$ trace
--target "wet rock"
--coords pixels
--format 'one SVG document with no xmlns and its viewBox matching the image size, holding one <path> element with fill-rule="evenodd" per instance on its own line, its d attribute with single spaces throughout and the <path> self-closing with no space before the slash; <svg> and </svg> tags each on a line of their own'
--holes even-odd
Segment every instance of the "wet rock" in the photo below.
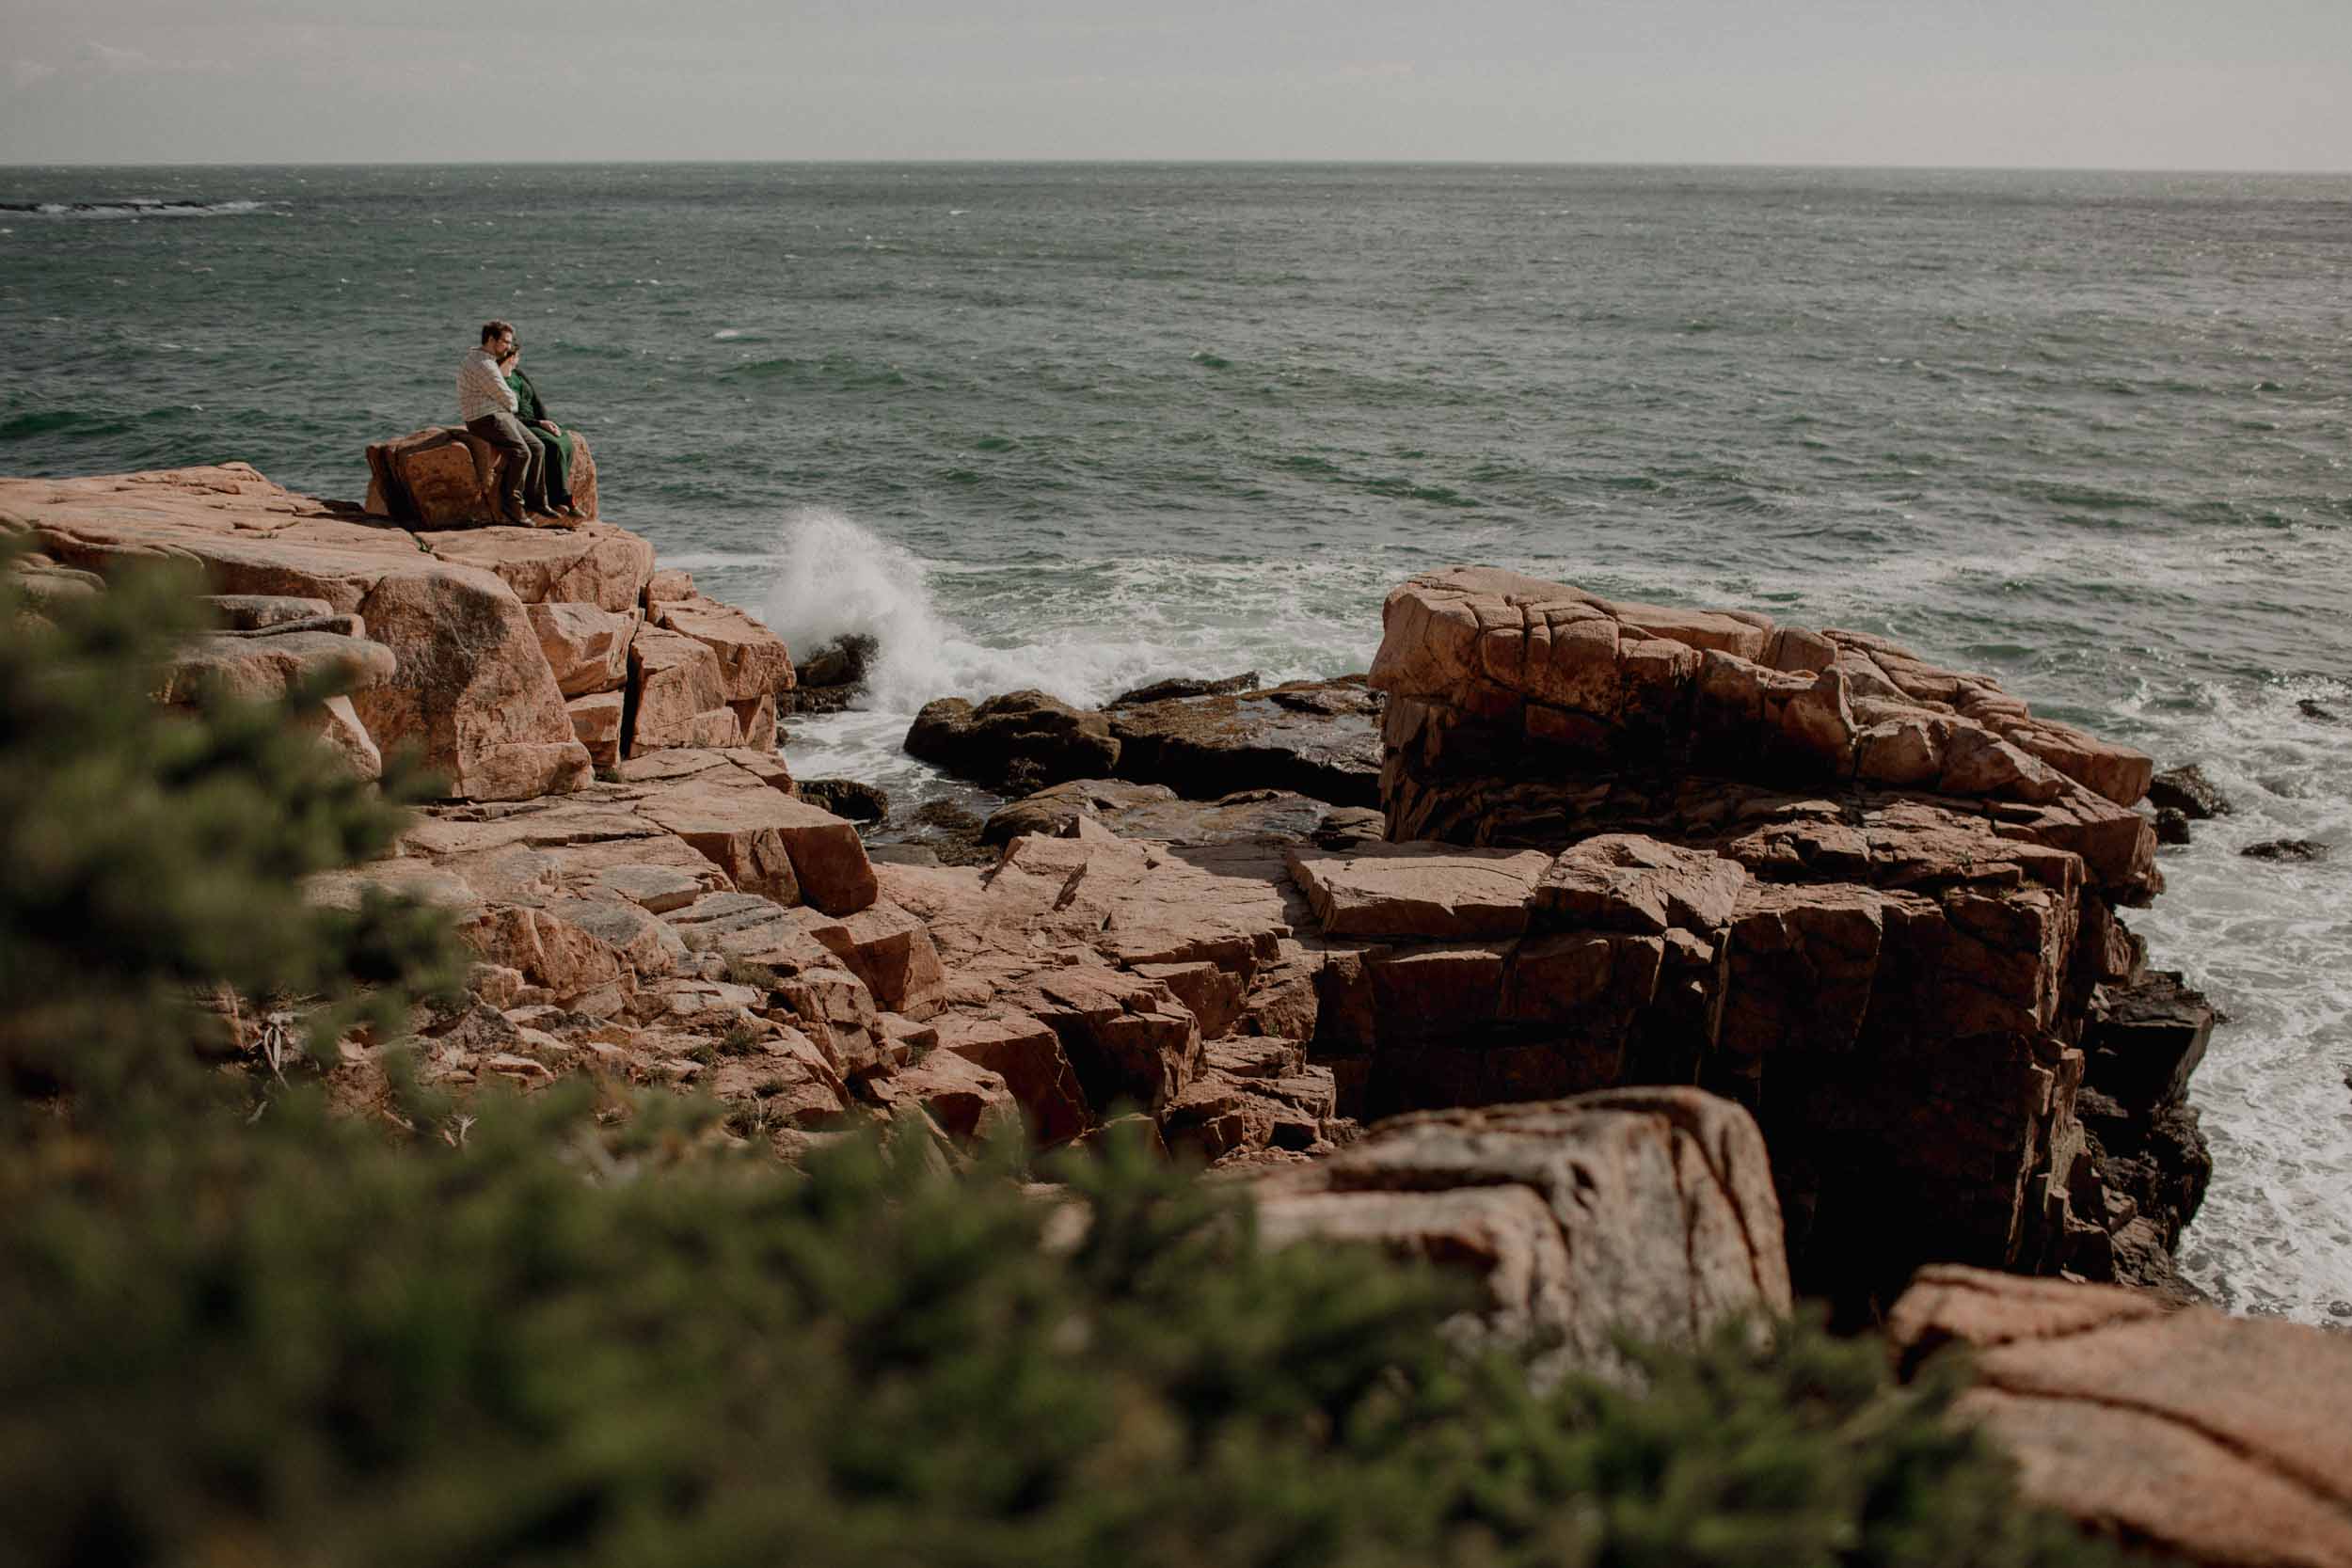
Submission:
<svg viewBox="0 0 2352 1568">
<path fill-rule="evenodd" d="M 1003 843 L 1027 832 L 1073 837 L 1081 821 L 1097 823 L 1120 837 L 1156 840 L 1178 845 L 1305 841 L 1320 832 L 1334 809 L 1319 800 L 1281 790 L 1244 790 L 1212 801 L 1185 800 L 1166 785 L 1093 779 L 1072 781 L 1018 800 L 992 814 L 982 831 L 983 843 Z"/>
<path fill-rule="evenodd" d="M 875 785 L 844 779 L 802 780 L 798 786 L 801 797 L 811 803 L 850 820 L 871 822 L 887 820 L 890 809 L 888 794 Z"/>
<path fill-rule="evenodd" d="M 2233 1568 L 2352 1563 L 2352 1432 L 2342 1417 L 2352 1398 L 2352 1338 L 2296 1324 L 2232 1318 L 2204 1307 L 2168 1311 L 2163 1303 L 2133 1291 L 1942 1266 L 1927 1269 L 1895 1306 L 1886 1329 L 1907 1376 L 1937 1350 L 1955 1343 L 1970 1350 L 1973 1383 L 1957 1408 L 2017 1460 L 2021 1486 L 2030 1498 L 2071 1514 L 2091 1532 L 2121 1537 L 2186 1562 Z"/>
<path fill-rule="evenodd" d="M 1119 743 L 1116 774 L 1133 782 L 1165 784 L 1189 799 L 1218 800 L 1240 788 L 1287 790 L 1345 807 L 1377 804 L 1380 760 L 1379 722 L 1383 701 L 1359 675 L 1327 682 L 1295 682 L 1272 689 L 1133 704 L 1109 714 L 1109 729 Z"/>
<path fill-rule="evenodd" d="M 990 698 L 977 706 L 958 697 L 934 700 L 919 712 L 904 742 L 907 752 L 955 774 L 1001 791 L 1022 793 L 1068 780 L 1112 773 L 1121 750 L 1103 714 L 1079 710 L 1041 691 L 1025 690 Z M 1026 780 L 1026 791 L 1015 786 Z"/>
<path fill-rule="evenodd" d="M 868 634 L 848 634 L 821 646 L 800 666 L 796 685 L 780 699 L 786 713 L 822 713 L 839 711 L 854 705 L 863 692 L 880 642 Z"/>
<path fill-rule="evenodd" d="M 1105 705 L 1116 708 L 1173 699 L 1234 694 L 1257 689 L 1262 684 L 1258 672 L 1250 671 L 1235 676 L 1219 679 L 1183 677 L 1166 679 L 1124 691 Z"/>
<path fill-rule="evenodd" d="M 2322 842 L 2297 839 L 2282 839 L 2259 842 L 2243 847 L 2239 853 L 2246 858 L 2277 862 L 2314 863 L 2326 860 L 2329 853 L 2329 846 Z"/>
<path fill-rule="evenodd" d="M 2193 822 L 2231 814 L 2231 804 L 2224 795 L 2202 772 L 2199 766 L 2192 764 L 2166 769 L 2153 776 L 2146 798 L 2161 812 L 2167 808 L 2179 811 Z"/>
<path fill-rule="evenodd" d="M 940 863 L 969 866 L 993 864 L 998 858 L 996 849 L 981 841 L 985 822 L 979 816 L 950 800 L 932 800 L 919 806 L 902 819 L 905 829 L 911 835 L 906 844 L 928 850 Z"/>
<path fill-rule="evenodd" d="M 2184 846 L 2192 842 L 2191 818 L 2185 812 L 2174 807 L 2162 807 L 2156 811 L 2156 828 L 2158 843 L 2168 846 Z"/>
<path fill-rule="evenodd" d="M 2296 708 L 2304 717 L 2317 722 L 2335 723 L 2340 721 L 2336 714 L 2314 700 L 2307 698 L 2298 700 Z"/>
</svg>

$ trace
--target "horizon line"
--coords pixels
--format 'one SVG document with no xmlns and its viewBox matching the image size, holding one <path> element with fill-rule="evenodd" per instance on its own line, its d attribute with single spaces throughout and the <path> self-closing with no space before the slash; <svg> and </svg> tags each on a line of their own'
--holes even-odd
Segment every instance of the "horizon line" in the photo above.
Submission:
<svg viewBox="0 0 2352 1568">
<path fill-rule="evenodd" d="M 960 167 L 995 165 L 1114 167 L 1188 166 L 1200 167 L 1288 166 L 1351 168 L 1589 168 L 1925 173 L 2217 175 L 2329 178 L 2352 176 L 2352 166 L 2291 166 L 2031 165 L 1724 160 L 1479 158 L 1362 158 L 1272 156 L 1217 157 L 950 156 L 566 158 L 527 159 L 291 159 L 159 161 L 65 159 L 0 164 L 0 170 L 58 169 L 411 168 L 515 168 L 776 166 Z"/>
</svg>

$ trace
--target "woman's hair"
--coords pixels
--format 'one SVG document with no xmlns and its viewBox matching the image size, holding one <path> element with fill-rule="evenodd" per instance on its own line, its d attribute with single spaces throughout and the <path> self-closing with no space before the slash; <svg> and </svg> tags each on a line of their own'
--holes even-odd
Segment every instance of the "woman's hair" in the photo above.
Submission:
<svg viewBox="0 0 2352 1568">
<path fill-rule="evenodd" d="M 480 341 L 484 344 L 487 344 L 514 330 L 511 324 L 502 320 L 492 320 L 482 325 Z"/>
</svg>

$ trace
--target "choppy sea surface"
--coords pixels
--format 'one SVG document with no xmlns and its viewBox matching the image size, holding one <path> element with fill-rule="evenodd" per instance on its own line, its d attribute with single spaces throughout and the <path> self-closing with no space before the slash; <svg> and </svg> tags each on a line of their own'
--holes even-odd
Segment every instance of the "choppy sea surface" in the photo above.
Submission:
<svg viewBox="0 0 2352 1568">
<path fill-rule="evenodd" d="M 367 440 L 452 419 L 453 366 L 484 317 L 512 318 L 548 405 L 596 442 L 606 512 L 803 647 L 861 628 L 884 645 L 870 709 L 791 725 L 795 772 L 868 778 L 905 802 L 946 787 L 897 750 L 911 713 L 930 696 L 1038 686 L 1082 703 L 1168 674 L 1329 675 L 1366 667 L 1385 590 L 1415 571 L 1465 561 L 1506 565 L 1618 596 L 1736 607 L 1893 635 L 1936 659 L 1994 673 L 2039 710 L 2208 770 L 2237 808 L 2162 860 L 2171 890 L 2131 924 L 2230 1014 L 2196 1083 L 2218 1174 L 2183 1254 L 2191 1277 L 2235 1309 L 2352 1322 L 2352 178 L 1430 166 L 810 166 L 0 169 L 0 473 L 66 475 L 244 458 L 298 490 L 358 497 Z M 2319 864 L 2246 861 L 2244 845 L 2286 836 L 2336 845 Z"/>
</svg>

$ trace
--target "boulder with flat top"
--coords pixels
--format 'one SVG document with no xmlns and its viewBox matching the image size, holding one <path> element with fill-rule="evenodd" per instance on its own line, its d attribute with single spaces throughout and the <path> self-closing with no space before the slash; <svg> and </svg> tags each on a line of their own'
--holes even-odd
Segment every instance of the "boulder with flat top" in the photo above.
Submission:
<svg viewBox="0 0 2352 1568">
<path fill-rule="evenodd" d="M 462 425 L 427 427 L 366 449 L 371 476 L 366 506 L 368 513 L 412 528 L 435 530 L 501 522 L 501 499 L 493 491 L 497 459 L 495 450 Z M 573 453 L 569 478 L 574 508 L 583 518 L 598 516 L 595 460 L 586 437 L 573 430 Z"/>
</svg>

